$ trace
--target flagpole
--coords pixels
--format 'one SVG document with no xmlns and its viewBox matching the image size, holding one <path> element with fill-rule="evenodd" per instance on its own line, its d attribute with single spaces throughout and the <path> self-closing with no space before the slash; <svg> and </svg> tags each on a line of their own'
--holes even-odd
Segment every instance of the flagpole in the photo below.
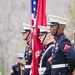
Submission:
<svg viewBox="0 0 75 75">
<path fill-rule="evenodd" d="M 31 25 L 35 25 L 34 31 L 36 32 L 33 32 L 33 42 L 32 47 L 33 45 L 32 50 L 32 75 L 38 75 L 38 68 L 40 57 L 41 51 L 42 53 L 42 47 L 43 49 L 41 42 L 40 44 L 40 40 L 37 35 L 39 32 L 38 25 L 41 25 L 46 26 L 46 12 L 45 14 L 46 10 L 45 8 L 46 8 L 45 4 L 46 6 L 46 0 L 31 0 L 32 2 L 31 6 L 32 4 L 31 8 L 32 6 L 31 10 L 32 8 L 31 12 L 32 10 L 32 15 L 31 16 L 32 22 L 33 24 Z"/>
</svg>

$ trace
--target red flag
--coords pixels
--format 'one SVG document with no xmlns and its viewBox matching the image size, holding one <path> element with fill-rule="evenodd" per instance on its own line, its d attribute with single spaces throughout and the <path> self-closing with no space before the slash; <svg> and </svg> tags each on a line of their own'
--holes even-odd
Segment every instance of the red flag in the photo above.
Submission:
<svg viewBox="0 0 75 75">
<path fill-rule="evenodd" d="M 35 13 L 37 13 L 36 16 L 36 20 L 35 24 L 36 24 L 34 31 L 33 42 L 32 47 L 33 45 L 32 50 L 33 50 L 32 55 L 32 65 L 33 63 L 32 68 L 32 75 L 38 75 L 38 71 L 39 59 L 42 48 L 42 46 L 39 39 L 37 35 L 39 32 L 38 25 L 41 25 L 46 26 L 46 0 L 38 0 L 37 12 Z"/>
</svg>

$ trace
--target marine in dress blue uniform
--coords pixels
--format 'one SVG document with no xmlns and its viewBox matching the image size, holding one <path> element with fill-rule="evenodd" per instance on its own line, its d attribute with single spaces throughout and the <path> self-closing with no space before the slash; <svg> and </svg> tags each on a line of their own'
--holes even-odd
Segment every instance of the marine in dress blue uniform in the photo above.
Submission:
<svg viewBox="0 0 75 75">
<path fill-rule="evenodd" d="M 25 63 L 24 75 L 29 75 L 30 73 L 31 65 L 32 59 L 32 55 L 31 46 L 29 45 L 31 45 L 30 41 L 31 35 L 30 37 L 31 33 L 31 26 L 25 23 L 23 23 L 23 31 L 22 32 L 23 38 L 26 42 L 27 40 L 27 45 L 26 45 L 24 53 Z"/>
<path fill-rule="evenodd" d="M 26 74 L 27 75 L 31 74 L 30 73 L 31 66 L 32 58 L 32 52 L 29 47 L 29 45 L 27 45 L 25 49 L 25 53 L 24 58 L 25 56 L 25 61 L 26 67 L 25 65 L 24 75 Z"/>
<path fill-rule="evenodd" d="M 41 26 L 39 26 L 40 32 L 38 35 L 40 40 L 41 40 L 41 43 L 45 45 L 44 49 L 42 53 L 39 66 L 40 66 L 39 70 L 39 74 L 42 75 L 51 75 L 51 66 L 48 61 L 48 60 L 51 56 L 51 52 L 54 45 L 54 38 L 50 33 L 49 27 Z M 50 37 L 49 38 L 49 36 L 50 36 Z"/>
<path fill-rule="evenodd" d="M 51 70 L 51 75 L 72 75 L 73 69 L 74 71 L 75 58 L 75 54 L 74 49 L 70 41 L 64 34 L 64 30 L 67 24 L 66 25 L 67 21 L 65 18 L 64 18 L 52 15 L 50 15 L 50 23 L 48 25 L 50 26 L 50 30 L 53 36 L 54 34 L 55 38 L 55 41 L 56 39 L 55 46 L 53 49 L 52 54 L 52 59 L 50 63 L 52 67 Z"/>
<path fill-rule="evenodd" d="M 14 65 L 12 67 L 11 71 L 11 75 L 23 75 L 24 73 L 23 74 L 24 70 L 24 66 L 25 66 L 22 61 L 23 61 L 24 54 L 22 53 L 18 53 L 17 56 L 18 62 Z"/>
</svg>

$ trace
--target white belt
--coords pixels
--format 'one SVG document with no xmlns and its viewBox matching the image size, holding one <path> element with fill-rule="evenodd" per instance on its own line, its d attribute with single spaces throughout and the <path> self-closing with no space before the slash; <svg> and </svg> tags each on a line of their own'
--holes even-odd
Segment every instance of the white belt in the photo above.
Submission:
<svg viewBox="0 0 75 75">
<path fill-rule="evenodd" d="M 58 65 L 54 65 L 50 66 L 53 68 L 51 69 L 60 68 L 68 67 L 68 64 L 56 64 Z"/>
<path fill-rule="evenodd" d="M 47 67 L 42 67 L 40 68 L 39 69 L 39 74 L 43 74 L 45 72 L 46 68 Z"/>
<path fill-rule="evenodd" d="M 31 65 L 26 65 L 25 68 L 31 68 Z"/>
</svg>

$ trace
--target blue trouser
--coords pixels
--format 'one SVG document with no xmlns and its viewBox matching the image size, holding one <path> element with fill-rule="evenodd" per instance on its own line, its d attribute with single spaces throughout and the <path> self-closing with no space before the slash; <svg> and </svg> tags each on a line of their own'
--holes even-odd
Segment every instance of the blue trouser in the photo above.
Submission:
<svg viewBox="0 0 75 75">
<path fill-rule="evenodd" d="M 27 69 L 28 68 L 24 69 L 24 75 L 29 75 L 30 73 L 30 69 L 29 68 Z"/>
<path fill-rule="evenodd" d="M 51 75 L 72 75 L 72 72 L 69 71 L 68 68 L 59 68 L 55 69 L 52 69 L 51 71 Z"/>
</svg>

